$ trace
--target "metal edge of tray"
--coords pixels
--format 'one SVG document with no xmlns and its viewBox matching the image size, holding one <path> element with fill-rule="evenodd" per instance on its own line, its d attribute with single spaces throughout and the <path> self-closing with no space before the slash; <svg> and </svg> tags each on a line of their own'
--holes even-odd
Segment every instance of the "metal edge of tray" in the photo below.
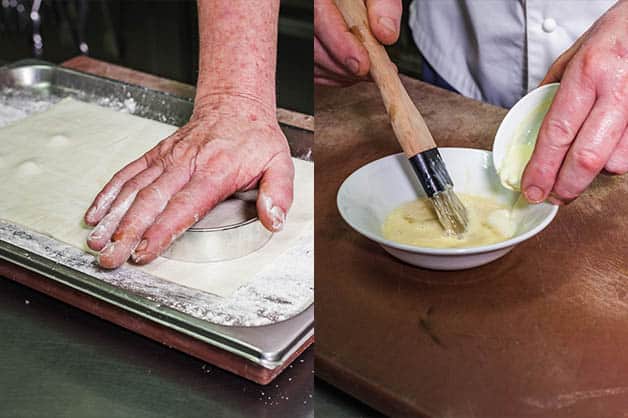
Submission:
<svg viewBox="0 0 628 418">
<path fill-rule="evenodd" d="M 101 92 L 106 91 L 112 95 L 124 99 L 133 99 L 138 105 L 133 115 L 180 126 L 188 121 L 193 109 L 193 98 L 177 96 L 172 94 L 108 78 L 63 67 L 44 61 L 29 59 L 8 64 L 0 68 L 0 83 L 4 82 L 2 74 L 5 71 L 22 72 L 18 87 L 30 88 L 61 87 L 73 92 L 80 100 L 83 94 L 90 94 L 94 97 L 102 96 Z M 24 70 L 32 70 L 28 74 Z M 164 104 L 166 106 L 165 113 L 163 108 Z"/>
<path fill-rule="evenodd" d="M 7 242 L 0 240 L 0 258 L 74 289 L 169 328 L 230 352 L 271 370 L 279 367 L 314 334 L 313 305 L 291 319 L 274 324 L 257 327 L 228 327 L 201 320 L 106 283 L 98 279 L 67 266 L 58 264 L 52 260 L 22 249 Z M 80 78 L 85 82 L 105 83 L 132 98 L 142 106 L 146 106 L 146 96 L 157 96 L 166 101 L 175 101 L 189 108 L 189 112 L 186 117 L 184 112 L 178 112 L 179 120 L 173 120 L 171 115 L 168 122 L 179 125 L 185 123 L 191 112 L 192 104 L 190 100 L 162 92 L 58 66 L 40 61 L 26 60 L 13 63 L 0 68 L 0 82 L 3 72 L 31 67 L 51 72 L 50 76 L 56 81 L 58 76 L 72 76 Z M 267 351 L 244 340 L 248 332 L 254 335 L 264 335 L 287 328 L 293 328 L 291 341 L 281 348 Z M 156 120 L 156 118 L 136 113 L 136 115 Z M 97 95 L 92 89 L 82 90 Z M 69 91 L 74 89 L 69 86 L 65 86 Z M 28 83 L 21 86 L 27 88 Z M 293 324 L 298 326 L 285 327 Z"/>
<path fill-rule="evenodd" d="M 175 115 L 171 115 L 166 121 L 160 118 L 153 117 L 147 110 L 151 110 L 156 111 L 153 107 L 154 103 L 142 103 L 146 108 L 132 113 L 137 116 L 144 117 L 162 122 L 178 125 L 186 123 L 192 113 L 194 101 L 194 97 L 178 95 L 169 92 L 161 91 L 135 84 L 58 65 L 47 61 L 36 59 L 25 59 L 0 65 L 0 71 L 7 69 L 19 69 L 27 67 L 39 67 L 56 71 L 61 74 L 67 74 L 106 83 L 113 87 L 118 88 L 125 89 L 134 100 L 141 99 L 142 93 L 147 93 L 153 95 L 157 95 L 171 101 L 175 101 L 185 105 L 184 112 Z M 279 108 L 277 112 L 279 126 L 309 133 L 313 133 L 313 129 L 312 116 L 287 109 Z M 293 153 L 293 157 L 302 158 L 294 153 Z M 163 109 L 159 109 L 159 113 L 163 114 Z M 300 119 L 307 119 L 306 123 Z M 89 87 L 88 83 L 83 87 Z"/>
</svg>

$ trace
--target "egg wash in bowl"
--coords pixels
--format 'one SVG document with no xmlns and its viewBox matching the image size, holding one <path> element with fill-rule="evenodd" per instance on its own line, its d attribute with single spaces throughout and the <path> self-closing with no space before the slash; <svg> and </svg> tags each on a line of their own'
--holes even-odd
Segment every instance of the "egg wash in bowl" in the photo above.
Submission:
<svg viewBox="0 0 628 418">
<path fill-rule="evenodd" d="M 383 223 L 381 233 L 385 239 L 402 244 L 428 248 L 472 248 L 499 243 L 514 237 L 523 218 L 523 213 L 529 205 L 521 196 L 511 204 L 495 198 L 503 194 L 493 188 L 493 193 L 488 196 L 468 193 L 458 193 L 468 211 L 470 221 L 467 231 L 459 236 L 447 234 L 440 224 L 430 201 L 424 198 L 404 203 L 390 212 Z M 542 122 L 550 107 L 560 84 L 555 83 L 536 89 L 520 100 L 508 113 L 498 130 L 493 147 L 494 151 L 492 155 L 496 174 L 503 188 L 518 193 L 524 170 L 533 152 Z"/>
<path fill-rule="evenodd" d="M 382 226 L 382 235 L 386 239 L 403 244 L 433 248 L 467 248 L 493 244 L 504 241 L 514 236 L 518 222 L 517 209 L 524 206 L 525 202 L 518 200 L 515 206 L 490 197 L 458 193 L 459 197 L 467 209 L 469 217 L 469 223 L 467 231 L 461 236 L 447 234 L 440 223 L 429 199 L 423 198 L 404 203 L 392 211 L 385 220 Z"/>
<path fill-rule="evenodd" d="M 470 196 L 471 203 L 479 199 L 479 206 L 486 208 L 486 215 L 478 215 L 479 228 L 487 228 L 495 233 L 494 238 L 500 241 L 490 244 L 466 242 L 450 245 L 452 238 L 444 236 L 440 225 L 435 224 L 436 215 L 431 212 L 424 192 L 416 180 L 416 175 L 404 154 L 395 154 L 371 162 L 353 172 L 342 184 L 338 190 L 337 203 L 340 215 L 354 230 L 382 246 L 388 253 L 412 265 L 441 270 L 460 270 L 485 264 L 505 255 L 517 244 L 530 238 L 546 227 L 556 215 L 557 207 L 546 203 L 530 205 L 516 192 L 503 187 L 493 165 L 491 152 L 477 149 L 459 148 L 439 148 L 455 186 L 456 193 L 464 199 Z M 382 227 L 395 210 L 402 212 L 409 208 L 411 213 L 403 213 L 406 222 L 422 219 L 432 219 L 432 227 L 439 226 L 438 234 L 420 233 L 440 243 L 418 242 L 411 244 L 399 242 L 400 238 L 390 239 Z M 418 217 L 411 206 L 418 200 L 422 200 L 417 205 L 426 209 L 425 218 Z"/>
</svg>

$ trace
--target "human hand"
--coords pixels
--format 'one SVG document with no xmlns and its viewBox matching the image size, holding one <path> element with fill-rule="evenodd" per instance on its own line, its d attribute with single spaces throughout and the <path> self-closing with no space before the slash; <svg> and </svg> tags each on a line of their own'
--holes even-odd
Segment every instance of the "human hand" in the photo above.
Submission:
<svg viewBox="0 0 628 418">
<path fill-rule="evenodd" d="M 522 189 L 528 201 L 538 203 L 547 199 L 554 204 L 566 204 L 578 197 L 602 170 L 615 174 L 628 173 L 628 50 L 628 0 L 621 0 L 606 13 L 568 50 L 555 61 L 541 84 L 561 81 L 559 89 L 541 127 L 534 153 L 524 172 L 522 180 Z"/>
<path fill-rule="evenodd" d="M 314 45 L 314 80 L 317 85 L 345 86 L 368 79 L 370 64 L 367 51 L 360 42 L 351 32 L 333 0 L 314 0 L 314 30 L 315 34 Z M 388 45 L 398 41 L 402 11 L 402 0 L 366 0 L 370 28 L 375 37 L 383 44 Z"/>
<path fill-rule="evenodd" d="M 292 203 L 294 169 L 286 139 L 279 127 L 273 109 L 263 109 L 257 101 L 246 98 L 211 96 L 209 101 L 195 107 L 194 115 L 188 123 L 145 154 L 116 173 L 95 199 L 85 216 L 86 224 L 97 225 L 88 236 L 88 247 L 99 252 L 98 261 L 103 268 L 117 268 L 130 257 L 136 264 L 145 264 L 155 259 L 180 235 L 200 219 L 218 203 L 235 192 L 253 188 L 259 183 L 257 210 L 262 224 L 272 232 L 282 229 L 286 214 Z"/>
</svg>

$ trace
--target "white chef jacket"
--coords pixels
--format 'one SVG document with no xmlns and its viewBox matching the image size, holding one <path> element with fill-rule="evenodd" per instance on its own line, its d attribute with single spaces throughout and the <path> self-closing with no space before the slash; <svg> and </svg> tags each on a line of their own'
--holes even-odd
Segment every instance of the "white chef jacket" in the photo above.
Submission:
<svg viewBox="0 0 628 418">
<path fill-rule="evenodd" d="M 410 6 L 409 24 L 416 44 L 426 60 L 444 80 L 463 95 L 509 108 L 521 97 L 538 85 L 555 59 L 575 42 L 616 0 L 413 0 Z"/>
</svg>

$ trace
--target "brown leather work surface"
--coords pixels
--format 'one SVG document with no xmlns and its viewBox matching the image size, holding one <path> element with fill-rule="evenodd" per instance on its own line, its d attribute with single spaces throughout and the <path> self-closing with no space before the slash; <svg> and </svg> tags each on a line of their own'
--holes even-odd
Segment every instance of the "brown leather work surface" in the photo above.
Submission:
<svg viewBox="0 0 628 418">
<path fill-rule="evenodd" d="M 628 417 L 628 235 L 628 178 L 600 176 L 583 198 L 560 210 L 555 220 L 543 233 L 520 245 L 502 259 L 480 268 L 457 272 L 436 272 L 409 266 L 387 255 L 380 247 L 352 230 L 341 218 L 336 207 L 336 193 L 342 181 L 354 170 L 373 160 L 399 151 L 374 84 L 362 84 L 346 89 L 319 88 L 316 97 L 316 291 L 317 375 L 383 412 L 397 416 L 464 417 Z M 404 77 L 404 82 L 440 146 L 459 146 L 490 149 L 495 131 L 506 110 L 479 103 Z"/>
</svg>

